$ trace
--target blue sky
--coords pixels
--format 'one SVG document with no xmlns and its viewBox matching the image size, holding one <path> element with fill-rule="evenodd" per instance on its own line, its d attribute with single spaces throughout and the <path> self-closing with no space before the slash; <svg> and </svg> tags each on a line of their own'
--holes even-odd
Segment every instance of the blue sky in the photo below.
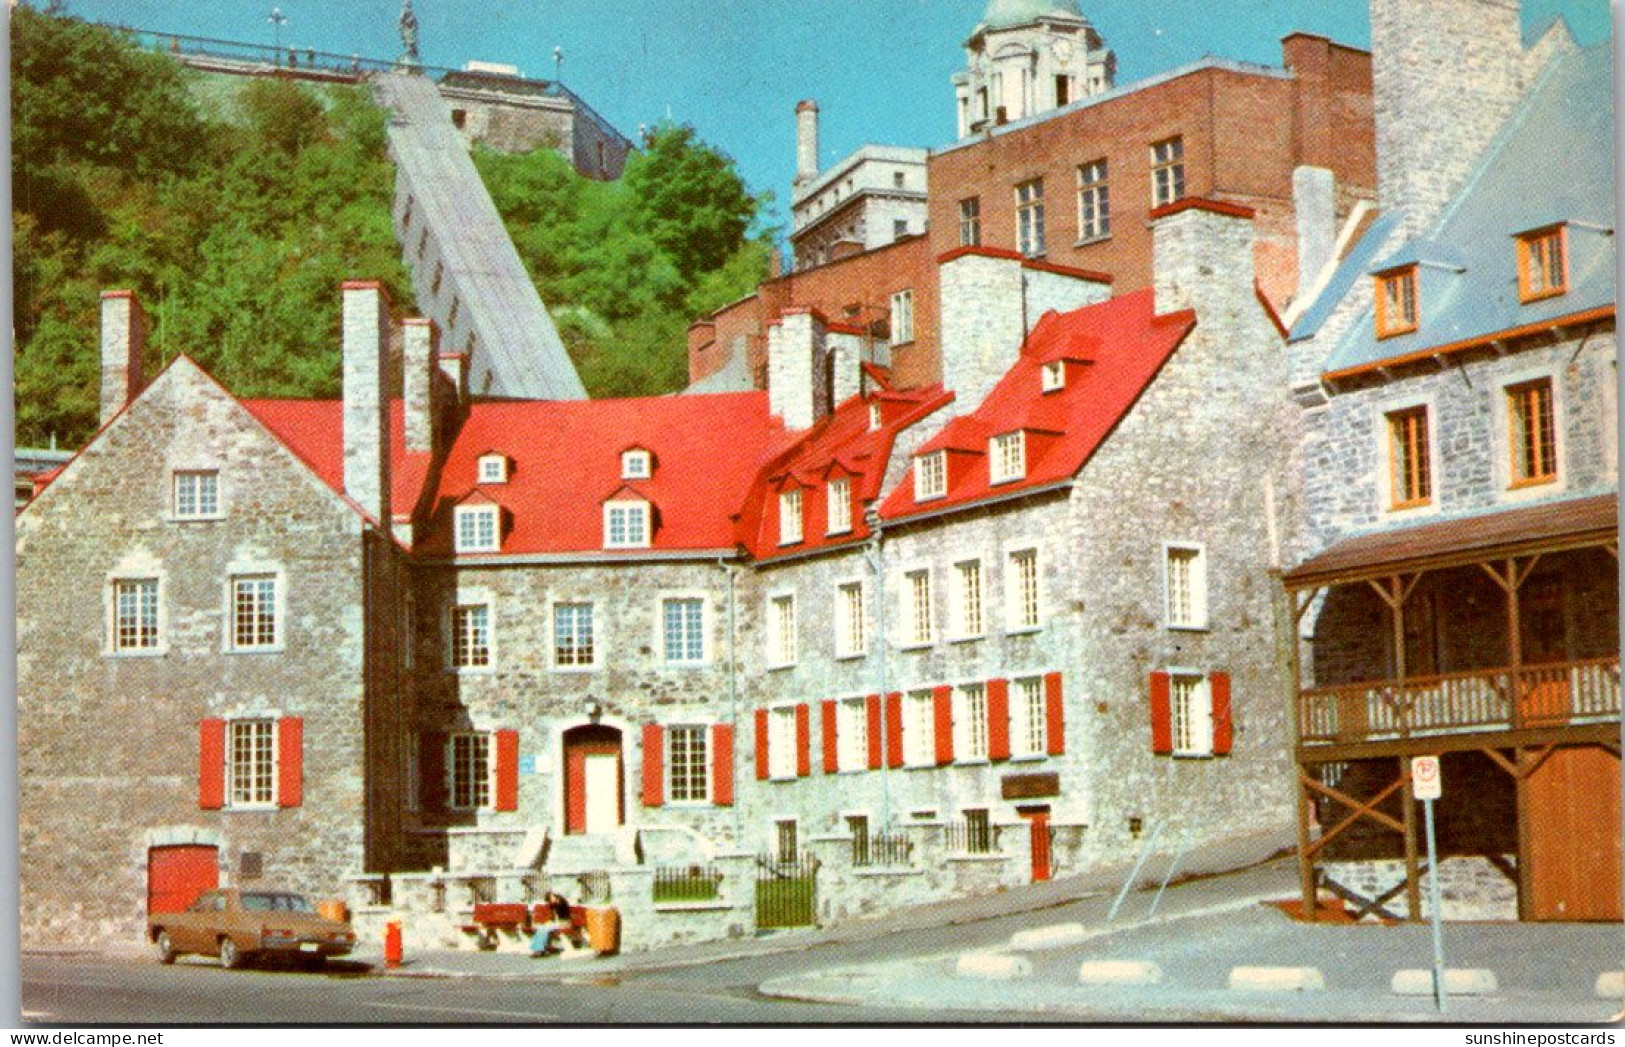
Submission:
<svg viewBox="0 0 1625 1047">
<path fill-rule="evenodd" d="M 782 211 L 794 165 L 794 103 L 813 96 L 822 108 L 822 162 L 827 165 L 865 142 L 941 146 L 955 135 L 951 75 L 963 66 L 962 42 L 985 8 L 986 0 L 414 0 L 426 63 L 459 67 L 470 58 L 507 62 L 538 78 L 553 75 L 553 48 L 564 48 L 563 81 L 628 135 L 667 116 L 695 125 L 705 139 L 733 156 L 752 189 L 775 191 Z M 1361 47 L 1370 45 L 1366 0 L 1248 0 L 1224 4 L 1182 0 L 1082 0 L 1082 7 L 1118 55 L 1120 84 L 1211 54 L 1279 65 L 1279 38 L 1300 29 Z M 274 32 L 266 17 L 275 5 L 288 17 L 281 36 L 286 45 L 385 58 L 399 55 L 399 0 L 67 0 L 68 12 L 94 21 L 270 44 Z M 1526 25 L 1560 12 L 1585 44 L 1610 34 L 1608 0 L 1523 0 Z"/>
</svg>

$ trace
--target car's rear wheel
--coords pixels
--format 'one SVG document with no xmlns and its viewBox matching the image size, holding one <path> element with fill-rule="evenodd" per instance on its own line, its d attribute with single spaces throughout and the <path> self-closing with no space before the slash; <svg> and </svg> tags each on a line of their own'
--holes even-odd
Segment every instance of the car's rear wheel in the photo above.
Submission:
<svg viewBox="0 0 1625 1047">
<path fill-rule="evenodd" d="M 312 955 L 300 955 L 299 960 L 300 966 L 307 970 L 316 971 L 323 969 L 326 963 L 326 956 L 319 953 Z"/>
<path fill-rule="evenodd" d="M 169 934 L 161 931 L 155 939 L 155 945 L 159 962 L 166 965 L 174 963 L 177 954 L 173 947 Z"/>
<path fill-rule="evenodd" d="M 226 936 L 221 939 L 219 945 L 219 959 L 222 967 L 229 969 L 236 969 L 241 967 L 243 962 L 242 955 L 232 938 Z"/>
</svg>

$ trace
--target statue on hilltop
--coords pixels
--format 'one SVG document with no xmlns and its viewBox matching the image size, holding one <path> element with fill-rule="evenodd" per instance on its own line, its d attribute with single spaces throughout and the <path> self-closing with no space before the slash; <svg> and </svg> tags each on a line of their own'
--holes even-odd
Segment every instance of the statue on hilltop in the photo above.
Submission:
<svg viewBox="0 0 1625 1047">
<path fill-rule="evenodd" d="M 412 0 L 404 0 L 398 27 L 405 50 L 400 62 L 414 67 L 421 64 L 419 52 L 419 23 L 412 6 Z"/>
</svg>

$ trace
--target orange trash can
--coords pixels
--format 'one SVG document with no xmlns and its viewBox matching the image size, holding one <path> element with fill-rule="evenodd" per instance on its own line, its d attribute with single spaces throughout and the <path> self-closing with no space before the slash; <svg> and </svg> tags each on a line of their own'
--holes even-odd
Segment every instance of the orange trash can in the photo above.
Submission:
<svg viewBox="0 0 1625 1047">
<path fill-rule="evenodd" d="M 316 907 L 318 915 L 322 918 L 339 922 L 349 922 L 349 912 L 347 904 L 343 899 L 326 899 L 318 902 Z"/>
<path fill-rule="evenodd" d="M 618 909 L 610 907 L 586 909 L 586 933 L 589 947 L 601 955 L 618 953 L 620 937 L 620 922 Z"/>
</svg>

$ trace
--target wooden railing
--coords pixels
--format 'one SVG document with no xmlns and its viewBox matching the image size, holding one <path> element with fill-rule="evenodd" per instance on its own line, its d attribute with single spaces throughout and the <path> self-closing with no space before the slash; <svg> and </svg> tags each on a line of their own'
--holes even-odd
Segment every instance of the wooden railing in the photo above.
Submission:
<svg viewBox="0 0 1625 1047">
<path fill-rule="evenodd" d="M 1403 681 L 1374 681 L 1307 689 L 1299 697 L 1299 738 L 1303 744 L 1345 743 L 1484 729 L 1513 729 L 1556 726 L 1620 715 L 1620 659 L 1615 655 L 1603 658 L 1525 666 L 1515 674 L 1507 667 L 1411 678 Z"/>
</svg>

